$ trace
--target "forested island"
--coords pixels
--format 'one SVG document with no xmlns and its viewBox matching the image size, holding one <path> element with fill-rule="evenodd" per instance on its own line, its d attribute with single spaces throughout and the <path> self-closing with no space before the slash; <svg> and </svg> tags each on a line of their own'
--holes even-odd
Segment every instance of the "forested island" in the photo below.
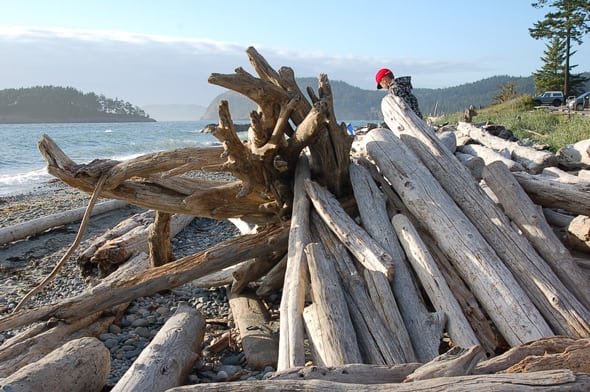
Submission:
<svg viewBox="0 0 590 392">
<path fill-rule="evenodd" d="M 36 87 L 0 90 L 0 124 L 37 123 L 82 123 L 105 122 L 155 122 L 152 118 L 139 107 L 123 100 L 107 98 L 103 95 L 98 95 L 92 92 L 84 93 L 72 87 L 36 86 Z"/>
</svg>

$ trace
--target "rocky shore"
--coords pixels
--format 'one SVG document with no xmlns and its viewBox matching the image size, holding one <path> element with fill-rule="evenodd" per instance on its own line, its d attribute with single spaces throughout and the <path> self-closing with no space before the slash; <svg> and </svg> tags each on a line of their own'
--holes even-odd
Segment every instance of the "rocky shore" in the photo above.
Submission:
<svg viewBox="0 0 590 392">
<path fill-rule="evenodd" d="M 198 360 L 187 379 L 186 384 L 233 380 L 260 379 L 269 375 L 275 369 L 269 368 L 256 372 L 249 368 L 240 347 L 239 335 L 235 327 L 227 298 L 226 287 L 205 289 L 186 284 L 166 292 L 137 299 L 130 304 L 122 318 L 113 323 L 99 338 L 111 352 L 111 370 L 105 390 L 109 390 L 117 382 L 176 309 L 180 301 L 187 302 L 200 310 L 207 321 L 202 357 Z M 49 274 L 74 240 L 79 226 L 78 222 L 49 230 L 44 233 L 0 247 L 0 317 L 9 314 L 23 296 Z M 7 227 L 46 215 L 86 206 L 90 196 L 59 182 L 54 182 L 29 194 L 0 198 L 0 227 Z M 77 256 L 98 236 L 124 219 L 145 210 L 134 206 L 128 206 L 117 210 L 95 216 L 90 219 L 84 238 L 75 254 L 43 292 L 30 300 L 27 307 L 35 307 L 78 294 L 87 287 L 75 262 Z M 174 254 L 178 258 L 204 250 L 219 242 L 239 234 L 238 230 L 229 222 L 200 218 L 196 218 L 172 240 Z M 225 339 L 229 342 L 218 352 L 209 351 L 210 346 L 221 339 Z M 15 335 L 18 331 L 0 332 L 0 344 Z M 270 299 L 278 301 L 277 297 Z"/>
</svg>

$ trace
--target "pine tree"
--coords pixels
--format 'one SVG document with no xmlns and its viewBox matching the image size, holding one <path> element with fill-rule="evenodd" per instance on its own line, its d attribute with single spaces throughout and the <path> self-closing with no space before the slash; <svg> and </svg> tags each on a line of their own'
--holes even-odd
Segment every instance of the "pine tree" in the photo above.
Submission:
<svg viewBox="0 0 590 392">
<path fill-rule="evenodd" d="M 566 43 L 558 38 L 553 38 L 549 44 L 546 44 L 545 56 L 541 58 L 543 65 L 541 69 L 533 73 L 533 77 L 535 82 L 535 89 L 538 95 L 546 91 L 564 91 L 564 74 L 565 52 Z"/>
<path fill-rule="evenodd" d="M 555 10 L 552 12 L 548 12 L 543 20 L 534 23 L 533 28 L 529 28 L 529 32 L 532 38 L 537 39 L 558 39 L 564 42 L 565 46 L 565 62 L 563 68 L 563 91 L 566 96 L 574 92 L 571 88 L 570 69 L 576 66 L 570 66 L 570 59 L 575 52 L 571 49 L 572 42 L 580 45 L 583 43 L 582 38 L 590 32 L 590 5 L 588 0 L 539 0 L 531 4 L 536 8 L 544 8 L 546 5 Z"/>
</svg>

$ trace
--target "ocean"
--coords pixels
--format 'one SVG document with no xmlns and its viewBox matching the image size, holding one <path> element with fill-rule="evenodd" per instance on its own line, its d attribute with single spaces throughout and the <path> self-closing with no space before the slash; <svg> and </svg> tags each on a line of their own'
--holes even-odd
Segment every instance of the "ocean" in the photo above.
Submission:
<svg viewBox="0 0 590 392">
<path fill-rule="evenodd" d="M 53 177 L 47 173 L 46 164 L 37 147 L 37 143 L 43 134 L 50 136 L 66 154 L 77 163 L 87 163 L 95 159 L 112 159 L 122 161 L 147 153 L 170 150 L 176 148 L 219 145 L 219 141 L 209 133 L 203 133 L 202 129 L 212 121 L 171 121 L 167 122 L 127 123 L 88 123 L 46 124 L 0 124 L 0 197 L 28 193 L 46 184 Z M 352 126 L 364 126 L 366 122 L 353 120 Z M 248 136 L 245 131 L 240 137 L 244 139 Z"/>
<path fill-rule="evenodd" d="M 27 193 L 45 184 L 54 177 L 47 173 L 46 163 L 36 146 L 43 133 L 51 137 L 66 154 L 77 163 L 86 163 L 96 159 L 113 159 L 123 161 L 143 154 L 186 147 L 219 145 L 219 141 L 210 134 L 200 131 L 211 121 L 116 123 L 18 124 L 0 124 L 0 196 L 6 196 Z"/>
</svg>

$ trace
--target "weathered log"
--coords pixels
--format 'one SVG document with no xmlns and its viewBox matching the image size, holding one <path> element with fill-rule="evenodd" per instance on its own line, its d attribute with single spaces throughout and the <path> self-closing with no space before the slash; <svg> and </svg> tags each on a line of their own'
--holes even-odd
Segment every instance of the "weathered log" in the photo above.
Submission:
<svg viewBox="0 0 590 392">
<path fill-rule="evenodd" d="M 122 263 L 129 259 L 132 255 L 142 252 L 149 252 L 149 239 L 150 233 L 153 229 L 154 221 L 148 225 L 144 226 L 137 226 L 121 236 L 107 241 L 95 251 L 94 255 L 90 259 L 91 263 L 98 265 L 100 273 L 103 276 L 111 272 L 117 265 Z M 170 242 L 170 237 L 174 237 L 186 227 L 194 218 L 193 216 L 181 214 L 175 214 L 171 219 L 170 226 L 170 230 L 163 240 Z M 156 215 L 161 214 L 165 213 L 159 211 Z M 171 246 L 169 250 L 171 253 Z"/>
<path fill-rule="evenodd" d="M 87 208 L 83 207 L 67 211 L 49 215 L 11 226 L 0 228 L 0 245 L 19 240 L 29 236 L 41 233 L 51 228 L 81 220 Z M 91 212 L 91 216 L 102 214 L 126 206 L 126 202 L 115 200 L 110 200 L 95 205 Z"/>
<path fill-rule="evenodd" d="M 328 257 L 321 246 L 316 243 L 310 243 L 305 248 L 310 276 L 311 288 L 311 299 L 316 308 L 314 314 L 317 317 L 314 324 L 320 328 L 307 328 L 309 337 L 318 356 L 318 366 L 337 366 L 349 363 L 361 363 L 362 359 L 353 327 L 344 297 L 339 277 L 333 263 Z"/>
<path fill-rule="evenodd" d="M 576 184 L 567 184 L 553 180 L 545 176 L 537 175 L 533 175 L 522 172 L 513 174 L 517 180 L 532 200 L 537 204 L 547 208 L 558 208 L 569 212 L 576 215 L 590 215 L 590 184 L 584 182 L 580 182 Z"/>
<path fill-rule="evenodd" d="M 481 180 L 482 172 L 485 164 L 482 158 L 469 154 L 465 154 L 457 151 L 454 155 L 464 166 L 468 168 L 472 175 L 477 181 Z"/>
<path fill-rule="evenodd" d="M 182 384 L 192 366 L 198 357 L 199 349 L 203 341 L 205 330 L 205 320 L 198 310 L 185 303 L 181 302 L 175 312 L 165 323 L 147 347 L 143 349 L 139 356 L 111 390 L 115 392 L 147 391 L 162 392 Z"/>
<path fill-rule="evenodd" d="M 233 273 L 233 279 L 231 287 L 231 292 L 237 294 L 246 288 L 249 283 L 255 281 L 261 277 L 266 275 L 280 260 L 285 255 L 278 255 L 278 257 L 266 258 L 259 258 L 251 260 L 245 263 Z"/>
<path fill-rule="evenodd" d="M 100 192 L 101 197 L 123 200 L 142 207 L 159 211 L 220 219 L 239 217 L 251 223 L 268 223 L 276 220 L 276 210 L 261 210 L 259 206 L 268 201 L 257 195 L 249 194 L 241 198 L 239 204 L 235 201 L 242 189 L 241 181 L 224 182 L 198 179 L 160 176 L 153 175 L 148 179 L 135 178 L 124 181 L 112 190 L 104 189 Z M 49 136 L 43 135 L 38 144 L 40 151 L 48 165 L 47 169 L 50 174 L 60 179 L 69 185 L 88 193 L 92 193 L 100 177 L 120 162 L 114 161 L 106 164 L 102 161 L 95 161 L 80 166 L 70 159 Z M 142 156 L 146 161 L 136 161 L 138 165 L 143 165 L 136 172 L 149 171 L 154 174 L 159 171 L 171 170 L 198 157 L 199 159 L 191 163 L 191 168 L 202 169 L 209 163 L 213 169 L 220 170 L 222 162 L 219 158 L 222 151 L 218 148 L 187 148 L 159 153 L 162 157 L 155 162 L 148 159 L 151 155 Z"/>
<path fill-rule="evenodd" d="M 586 358 L 588 358 L 588 339 L 575 339 L 563 336 L 554 336 L 533 341 L 514 347 L 502 354 L 478 363 L 472 372 L 475 374 L 488 374 L 504 372 L 520 363 L 525 363 L 532 359 L 559 354 L 565 356 L 570 352 L 584 347 Z M 575 364 L 575 368 L 570 368 L 565 361 L 559 364 L 553 363 L 553 369 L 562 368 L 573 370 L 579 369 L 579 364 Z M 588 367 L 590 364 L 587 360 L 582 363 L 586 370 L 580 370 L 588 373 Z"/>
<path fill-rule="evenodd" d="M 176 287 L 210 273 L 252 258 L 270 254 L 274 252 L 286 252 L 288 238 L 288 227 L 270 225 L 256 234 L 245 235 L 222 242 L 206 250 L 146 271 L 128 279 L 122 279 L 112 285 L 93 288 L 77 296 L 66 299 L 57 304 L 44 305 L 38 308 L 13 313 L 0 319 L 0 331 L 18 328 L 36 321 L 57 317 L 65 321 L 70 322 L 91 313 L 107 309 L 119 304 L 127 302 L 139 297 L 151 295 L 160 291 Z"/>
<path fill-rule="evenodd" d="M 496 161 L 500 161 L 506 164 L 510 171 L 524 171 L 525 169 L 521 164 L 505 156 L 489 147 L 481 145 L 475 144 L 469 144 L 458 147 L 458 151 L 462 153 L 471 155 L 482 159 L 486 165 Z"/>
<path fill-rule="evenodd" d="M 148 228 L 148 247 L 149 251 L 150 267 L 156 267 L 164 264 L 175 259 L 172 249 L 171 240 L 172 235 L 171 222 L 172 215 L 169 213 L 157 211 L 155 217 L 153 224 Z M 187 225 L 191 220 L 193 219 L 188 219 Z"/>
<path fill-rule="evenodd" d="M 408 209 L 420 220 L 458 270 L 505 338 L 512 346 L 545 336 L 553 335 L 551 330 L 514 278 L 486 241 L 427 169 L 419 160 L 391 131 L 384 129 L 374 129 L 365 136 L 367 151 L 403 200 Z M 455 159 L 461 170 L 467 170 Z"/>
<path fill-rule="evenodd" d="M 238 294 L 230 292 L 229 299 L 229 304 L 231 308 L 233 317 L 240 333 L 242 349 L 247 361 L 249 368 L 257 370 L 262 370 L 268 366 L 276 367 L 278 359 L 278 341 L 274 333 L 269 327 L 269 322 L 270 318 L 266 309 L 259 299 L 250 290 L 246 290 Z"/>
<path fill-rule="evenodd" d="M 572 174 L 561 169 L 557 167 L 548 167 L 543 169 L 543 170 L 540 174 L 551 178 L 554 180 L 568 184 L 576 184 L 582 182 L 588 183 L 589 181 L 585 180 L 577 175 Z"/>
<path fill-rule="evenodd" d="M 515 142 L 508 141 L 499 137 L 493 135 L 471 124 L 460 122 L 457 128 L 457 133 L 466 133 L 472 139 L 495 150 L 501 150 L 505 149 L 510 152 L 511 159 L 521 164 L 527 171 L 535 174 L 541 172 L 546 167 L 557 165 L 557 157 L 551 151 L 540 151 L 533 148 L 521 145 Z"/>
<path fill-rule="evenodd" d="M 552 208 L 543 208 L 543 213 L 548 223 L 558 228 L 567 228 L 575 217 Z"/>
<path fill-rule="evenodd" d="M 172 388 L 168 392 L 187 392 L 191 391 L 208 392 L 220 391 L 218 392 L 244 392 L 254 390 L 267 392 L 288 390 L 295 391 L 303 390 L 312 392 L 319 391 L 350 392 L 354 391 L 381 392 L 440 392 L 444 391 L 469 392 L 476 390 L 491 390 L 499 392 L 512 392 L 516 390 L 529 390 L 539 392 L 560 391 L 577 392 L 590 388 L 590 376 L 582 373 L 577 373 L 567 370 L 554 370 L 526 373 L 459 376 L 417 381 L 410 383 L 360 384 L 352 384 L 322 380 L 311 380 L 305 381 L 291 380 L 240 381 L 228 383 L 218 383 L 202 384 Z"/>
<path fill-rule="evenodd" d="M 429 313 L 423 302 L 394 229 L 388 218 L 385 201 L 367 169 L 361 166 L 352 164 L 350 169 L 351 181 L 359 210 L 363 227 L 392 257 L 395 271 L 391 287 L 386 287 L 378 291 L 381 305 L 377 305 L 381 315 L 392 314 L 383 320 L 400 340 L 400 346 L 406 354 L 405 362 L 412 362 L 417 360 L 421 362 L 427 362 L 439 354 L 438 348 L 443 332 L 445 320 L 444 314 Z M 392 290 L 396 294 L 387 301 Z M 397 309 L 398 303 L 403 321 L 399 315 Z M 372 285 L 368 284 L 370 290 Z"/>
<path fill-rule="evenodd" d="M 457 149 L 457 140 L 455 132 L 448 130 L 444 130 L 446 131 L 438 132 L 436 133 L 437 137 L 441 140 L 441 142 L 451 153 L 455 153 Z"/>
<path fill-rule="evenodd" d="M 402 106 L 406 104 L 397 97 L 389 95 L 382 100 L 384 113 L 387 113 L 386 122 L 390 122 L 390 128 L 400 131 L 400 138 L 416 153 L 445 190 L 461 208 L 463 212 L 477 228 L 503 262 L 507 266 L 538 309 L 558 334 L 568 334 L 579 337 L 586 337 L 590 332 L 590 320 L 579 301 L 562 285 L 558 287 L 551 284 L 555 280 L 555 276 L 527 239 L 514 230 L 505 214 L 484 193 L 465 168 L 440 143 L 429 127 L 411 113 L 404 116 Z"/>
<path fill-rule="evenodd" d="M 0 386 L 3 390 L 16 392 L 25 391 L 56 391 L 65 390 L 74 392 L 101 391 L 110 371 L 110 354 L 108 349 L 97 339 L 93 337 L 86 337 L 71 341 L 56 349 L 38 361 L 25 366 L 6 378 L 0 380 Z"/>
<path fill-rule="evenodd" d="M 370 270 L 383 272 L 390 279 L 392 278 L 394 269 L 392 257 L 374 240 L 351 219 L 346 213 L 332 194 L 324 188 L 312 181 L 308 180 L 304 182 L 306 190 L 316 210 L 321 217 L 347 248 L 364 267 Z"/>
<path fill-rule="evenodd" d="M 393 226 L 405 250 L 407 256 L 430 299 L 436 309 L 446 315 L 447 329 L 454 345 L 462 347 L 472 347 L 480 344 L 471 326 L 465 317 L 461 308 L 448 285 L 419 235 L 416 229 L 405 215 L 399 214 L 392 218 Z"/>
<path fill-rule="evenodd" d="M 257 295 L 263 298 L 267 297 L 273 292 L 283 287 L 287 262 L 287 254 L 285 254 L 281 260 L 266 274 L 260 283 L 256 291 Z"/>
<path fill-rule="evenodd" d="M 321 242 L 332 256 L 343 286 L 350 315 L 356 330 L 359 347 L 366 363 L 381 365 L 390 365 L 402 363 L 405 356 L 404 352 L 398 343 L 400 340 L 393 335 L 391 330 L 383 321 L 382 317 L 376 317 L 378 311 L 369 295 L 365 282 L 361 277 L 345 247 L 323 221 L 316 212 L 312 211 L 312 220 L 314 232 Z"/>
<path fill-rule="evenodd" d="M 476 345 L 468 348 L 463 348 L 456 346 L 425 364 L 418 368 L 404 379 L 404 382 L 414 382 L 418 380 L 423 380 L 435 378 L 462 376 L 471 374 L 473 369 L 478 362 L 485 357 L 481 346 Z"/>
<path fill-rule="evenodd" d="M 508 217 L 517 224 L 520 229 L 550 266 L 555 274 L 561 281 L 552 280 L 551 284 L 557 288 L 564 283 L 567 287 L 560 288 L 563 293 L 569 289 L 586 308 L 586 313 L 590 307 L 590 287 L 584 275 L 573 259 L 569 251 L 557 237 L 545 219 L 541 209 L 534 205 L 514 177 L 501 162 L 495 162 L 486 166 L 484 173 L 484 179 L 499 199 Z M 575 309 L 583 315 L 584 309 Z M 590 320 L 590 313 L 588 313 L 585 319 Z"/>
<path fill-rule="evenodd" d="M 304 182 L 310 175 L 307 156 L 301 155 L 295 172 L 294 195 L 294 203 L 289 234 L 288 256 L 281 302 L 280 307 L 280 329 L 279 352 L 277 370 L 281 370 L 295 366 L 302 366 L 305 362 L 305 356 L 303 343 L 304 339 L 304 329 L 302 316 L 304 305 L 307 277 L 306 263 L 304 248 L 311 240 L 309 224 L 310 202 L 305 193 Z"/>
<path fill-rule="evenodd" d="M 505 370 L 506 373 L 512 373 L 531 372 L 556 369 L 567 369 L 578 372 L 590 374 L 590 361 L 587 359 L 590 358 L 590 339 L 579 339 L 569 346 L 562 352 L 550 354 L 546 352 L 538 356 L 528 356 L 518 363 Z"/>
<path fill-rule="evenodd" d="M 335 367 L 328 367 L 308 366 L 304 367 L 287 369 L 284 371 L 273 373 L 269 380 L 311 380 L 315 379 L 339 382 L 342 383 L 367 384 L 400 383 L 410 374 L 423 364 L 417 363 L 405 363 L 403 364 L 386 366 L 382 365 L 351 364 Z"/>
</svg>

